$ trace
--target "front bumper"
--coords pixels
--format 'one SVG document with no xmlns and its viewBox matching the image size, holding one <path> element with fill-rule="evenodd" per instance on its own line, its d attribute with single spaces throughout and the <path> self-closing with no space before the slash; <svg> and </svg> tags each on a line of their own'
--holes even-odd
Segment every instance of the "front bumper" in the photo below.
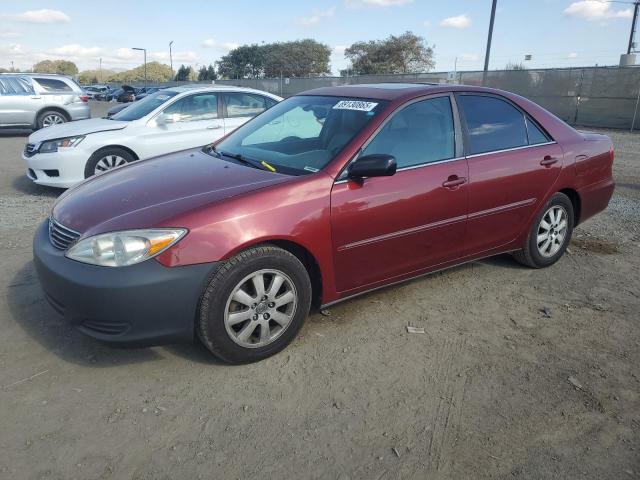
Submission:
<svg viewBox="0 0 640 480">
<path fill-rule="evenodd" d="M 27 175 L 34 183 L 46 186 L 65 188 L 69 188 L 84 180 L 84 170 L 91 153 L 81 149 L 81 143 L 78 147 L 64 148 L 52 153 L 37 153 L 30 157 L 26 156 L 23 151 L 22 158 L 27 166 Z"/>
<path fill-rule="evenodd" d="M 33 249 L 37 273 L 46 298 L 54 309 L 82 333 L 102 341 L 125 345 L 156 345 L 192 341 L 199 299 L 211 274 L 218 268 L 219 263 L 194 265 L 168 268 L 152 259 L 132 266 L 119 268 L 103 267 L 85 264 L 66 258 L 63 251 L 53 247 L 48 238 L 48 221 L 44 221 L 35 234 Z"/>
</svg>

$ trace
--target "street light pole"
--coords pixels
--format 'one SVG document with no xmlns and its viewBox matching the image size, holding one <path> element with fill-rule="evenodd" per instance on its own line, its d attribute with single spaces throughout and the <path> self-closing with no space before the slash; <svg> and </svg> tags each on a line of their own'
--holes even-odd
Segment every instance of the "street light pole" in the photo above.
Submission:
<svg viewBox="0 0 640 480">
<path fill-rule="evenodd" d="M 172 81 L 174 78 L 173 66 L 172 59 L 172 45 L 174 42 L 175 41 L 170 41 L 169 44 L 170 63 L 170 67 L 172 74 Z"/>
<path fill-rule="evenodd" d="M 144 48 L 132 47 L 133 50 L 143 51 L 144 53 L 144 78 L 145 92 L 147 88 L 147 69 L 146 48 Z"/>
<path fill-rule="evenodd" d="M 634 39 L 638 14 L 638 10 L 640 5 L 640 1 L 634 1 L 634 10 L 630 34 L 628 45 L 627 54 L 630 54 L 634 46 Z"/>
<path fill-rule="evenodd" d="M 483 86 L 486 86 L 487 77 L 491 46 L 491 45 L 496 8 L 497 0 L 493 0 L 492 5 L 490 21 L 486 50 L 483 74 L 483 80 L 482 82 Z"/>
</svg>

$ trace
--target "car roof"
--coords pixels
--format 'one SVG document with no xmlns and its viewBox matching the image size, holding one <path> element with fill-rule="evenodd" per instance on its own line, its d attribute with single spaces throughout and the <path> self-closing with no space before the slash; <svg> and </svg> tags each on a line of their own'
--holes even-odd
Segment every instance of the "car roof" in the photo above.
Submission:
<svg viewBox="0 0 640 480">
<path fill-rule="evenodd" d="M 191 93 L 200 91 L 204 92 L 217 91 L 223 92 L 227 91 L 253 93 L 264 95 L 265 94 L 275 98 L 279 98 L 278 96 L 272 93 L 255 89 L 230 85 L 218 85 L 214 84 L 210 85 L 191 84 L 172 87 L 164 87 L 164 89 L 173 91 L 178 93 L 191 92 Z"/>
<path fill-rule="evenodd" d="M 331 87 L 323 87 L 299 93 L 298 95 L 307 95 L 330 96 L 373 99 L 394 101 L 417 97 L 428 94 L 455 91 L 496 92 L 496 90 L 490 88 L 451 84 L 421 83 L 378 83 L 376 84 L 360 84 L 346 85 Z"/>
</svg>

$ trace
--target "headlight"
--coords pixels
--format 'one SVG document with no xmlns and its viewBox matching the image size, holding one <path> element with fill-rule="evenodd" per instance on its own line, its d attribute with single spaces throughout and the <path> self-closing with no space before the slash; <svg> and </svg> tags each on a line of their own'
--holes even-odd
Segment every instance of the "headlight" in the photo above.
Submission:
<svg viewBox="0 0 640 480">
<path fill-rule="evenodd" d="M 150 229 L 148 230 L 133 230 L 101 234 L 81 240 L 65 254 L 69 258 L 81 262 L 100 266 L 115 267 L 127 266 L 142 262 L 159 254 L 174 244 L 187 233 L 186 229 Z"/>
<path fill-rule="evenodd" d="M 75 147 L 86 137 L 82 136 L 77 136 L 75 137 L 71 137 L 52 140 L 43 142 L 40 146 L 39 153 L 50 153 L 57 152 L 59 148 L 64 148 Z"/>
</svg>

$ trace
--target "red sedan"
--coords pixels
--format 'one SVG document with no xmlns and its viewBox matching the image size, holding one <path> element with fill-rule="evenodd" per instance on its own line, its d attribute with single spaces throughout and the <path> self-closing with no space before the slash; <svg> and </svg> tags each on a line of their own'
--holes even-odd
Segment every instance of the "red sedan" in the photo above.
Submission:
<svg viewBox="0 0 640 480">
<path fill-rule="evenodd" d="M 580 133 L 537 105 L 517 95 L 490 89 L 447 85 L 381 84 L 316 89 L 287 99 L 213 145 L 137 162 L 90 179 L 62 195 L 34 239 L 35 262 L 46 297 L 54 308 L 87 335 L 113 343 L 158 344 L 199 338 L 217 357 L 232 363 L 256 361 L 280 351 L 296 336 L 311 308 L 326 306 L 361 293 L 455 265 L 508 251 L 533 269 L 550 266 L 564 254 L 575 226 L 606 208 L 613 192 L 612 166 L 614 154 L 611 141 L 605 135 Z"/>
</svg>

